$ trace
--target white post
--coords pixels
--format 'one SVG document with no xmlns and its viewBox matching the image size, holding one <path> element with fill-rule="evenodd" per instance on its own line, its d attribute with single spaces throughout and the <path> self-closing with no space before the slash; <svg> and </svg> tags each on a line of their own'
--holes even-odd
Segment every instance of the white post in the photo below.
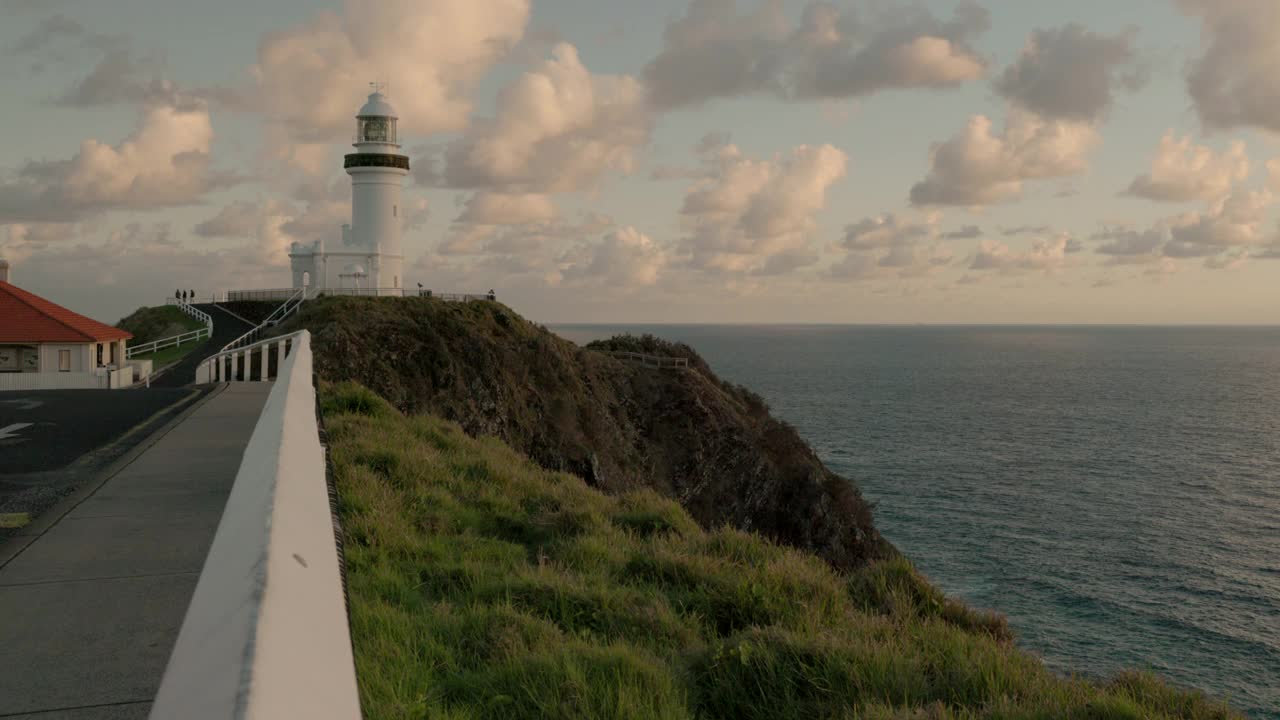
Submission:
<svg viewBox="0 0 1280 720">
<path fill-rule="evenodd" d="M 260 381 L 265 382 L 269 381 L 269 366 L 268 353 L 269 343 L 261 345 L 261 354 Z"/>
</svg>

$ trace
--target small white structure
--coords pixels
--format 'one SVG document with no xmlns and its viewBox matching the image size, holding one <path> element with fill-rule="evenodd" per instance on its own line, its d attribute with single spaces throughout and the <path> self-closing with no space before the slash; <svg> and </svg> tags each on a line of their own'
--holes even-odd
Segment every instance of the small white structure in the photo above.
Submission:
<svg viewBox="0 0 1280 720">
<path fill-rule="evenodd" d="M 309 245 L 294 243 L 289 252 L 294 288 L 308 288 L 308 294 L 346 291 L 341 294 L 403 295 L 400 204 L 403 178 L 410 172 L 409 158 L 399 153 L 397 113 L 376 86 L 375 91 L 357 114 L 355 153 L 345 155 L 345 169 L 352 179 L 353 223 L 342 226 L 341 241 L 337 247 L 327 246 L 323 238 Z"/>
<path fill-rule="evenodd" d="M 133 336 L 128 332 L 88 318 L 15 286 L 9 282 L 10 265 L 0 259 L 0 390 L 75 389 L 128 387 L 134 383 L 135 370 L 126 360 L 126 344 Z"/>
</svg>

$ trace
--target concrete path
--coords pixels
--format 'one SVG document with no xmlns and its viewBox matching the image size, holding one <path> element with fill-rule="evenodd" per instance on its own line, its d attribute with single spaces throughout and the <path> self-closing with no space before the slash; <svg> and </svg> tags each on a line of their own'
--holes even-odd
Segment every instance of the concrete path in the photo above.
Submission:
<svg viewBox="0 0 1280 720">
<path fill-rule="evenodd" d="M 0 719 L 9 720 L 130 720 L 146 718 L 249 439 L 272 384 L 244 382 L 214 392 L 118 462 L 104 482 L 92 484 L 0 546 Z"/>
</svg>

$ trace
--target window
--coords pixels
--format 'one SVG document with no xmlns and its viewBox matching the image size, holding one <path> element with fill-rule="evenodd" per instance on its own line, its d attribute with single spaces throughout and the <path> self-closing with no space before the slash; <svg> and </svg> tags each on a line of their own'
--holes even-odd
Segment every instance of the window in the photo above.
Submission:
<svg viewBox="0 0 1280 720">
<path fill-rule="evenodd" d="M 100 368 L 103 364 L 103 357 L 104 353 L 102 344 L 98 343 L 96 346 L 96 363 Z"/>
<path fill-rule="evenodd" d="M 398 276 L 393 276 L 393 288 L 398 288 L 400 287 L 399 280 Z"/>
<path fill-rule="evenodd" d="M 398 217 L 398 205 L 393 205 L 393 217 Z"/>
<path fill-rule="evenodd" d="M 71 351 L 66 349 L 61 349 L 58 356 L 59 362 L 59 372 L 71 372 Z"/>
</svg>

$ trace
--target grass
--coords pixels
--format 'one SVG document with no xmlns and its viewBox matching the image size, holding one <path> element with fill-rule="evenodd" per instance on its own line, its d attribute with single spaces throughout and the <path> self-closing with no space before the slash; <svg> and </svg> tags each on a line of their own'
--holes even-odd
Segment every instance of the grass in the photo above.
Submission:
<svg viewBox="0 0 1280 720">
<path fill-rule="evenodd" d="M 703 530 L 675 503 L 649 490 L 611 497 L 591 489 L 575 476 L 543 470 L 494 439 L 472 439 L 452 424 L 430 416 L 405 417 L 364 387 L 348 383 L 323 388 L 321 398 L 342 505 L 353 637 L 363 709 L 368 720 L 578 718 L 658 719 L 731 718 L 782 720 L 821 718 L 949 719 L 970 718 L 1235 718 L 1241 716 L 1197 693 L 1178 690 L 1147 674 L 1128 673 L 1106 682 L 1056 676 L 1014 645 L 1004 619 L 948 599 L 900 557 L 843 575 L 816 558 L 734 529 Z"/>
<path fill-rule="evenodd" d="M 30 514 L 23 512 L 16 512 L 14 513 L 0 513 L 0 529 L 19 529 L 24 527 L 30 523 Z"/>
<path fill-rule="evenodd" d="M 189 353 L 202 345 L 206 339 L 188 341 L 179 346 L 169 347 L 153 353 L 133 357 L 132 360 L 152 360 L 153 371 L 179 361 Z"/>
</svg>

